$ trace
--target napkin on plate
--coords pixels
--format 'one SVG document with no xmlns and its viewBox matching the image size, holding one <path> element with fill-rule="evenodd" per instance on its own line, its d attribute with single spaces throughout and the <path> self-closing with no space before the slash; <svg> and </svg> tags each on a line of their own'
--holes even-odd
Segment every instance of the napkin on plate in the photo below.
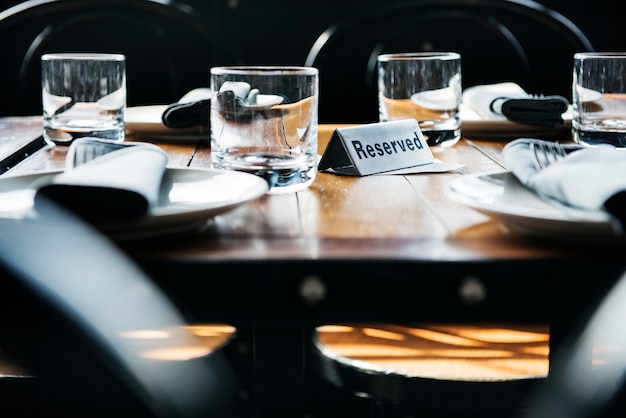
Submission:
<svg viewBox="0 0 626 418">
<path fill-rule="evenodd" d="M 136 143 L 117 149 L 74 168 L 68 168 L 45 183 L 36 185 L 35 208 L 45 199 L 49 199 L 91 223 L 100 224 L 137 221 L 146 216 L 151 206 L 158 202 L 161 183 L 167 162 L 167 156 L 158 146 L 145 143 Z M 70 147 L 79 146 L 81 139 L 74 142 Z M 73 149 L 68 151 L 68 156 L 72 154 Z"/>
<path fill-rule="evenodd" d="M 569 103 L 567 99 L 559 95 L 541 96 L 534 96 L 527 93 L 516 83 L 508 82 L 494 84 L 473 86 L 465 89 L 462 95 L 462 102 L 476 112 L 485 120 L 508 120 L 523 124 L 547 127 L 553 127 L 563 122 L 562 114 L 567 110 Z"/>
<path fill-rule="evenodd" d="M 188 92 L 177 102 L 169 105 L 162 114 L 162 121 L 165 126 L 176 129 L 188 128 L 198 126 L 203 126 L 208 127 L 210 124 L 210 116 L 209 118 L 211 92 L 211 88 L 198 88 Z"/>
<path fill-rule="evenodd" d="M 574 208 L 593 211 L 605 211 L 613 215 L 622 224 L 622 230 L 626 229 L 626 178 L 624 174 L 626 169 L 626 151 L 609 145 L 590 147 L 562 144 L 568 155 L 561 160 L 553 163 L 539 172 L 534 164 L 530 147 L 531 142 L 542 142 L 541 140 L 524 138 L 513 141 L 506 145 L 503 151 L 505 161 L 510 170 L 522 183 L 542 196 L 547 197 Z"/>
</svg>

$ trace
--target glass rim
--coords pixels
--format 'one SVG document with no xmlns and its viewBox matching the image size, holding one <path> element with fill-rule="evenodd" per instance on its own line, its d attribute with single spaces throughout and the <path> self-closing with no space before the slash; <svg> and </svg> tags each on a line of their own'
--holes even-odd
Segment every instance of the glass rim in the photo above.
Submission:
<svg viewBox="0 0 626 418">
<path fill-rule="evenodd" d="M 211 75 L 235 74 L 238 75 L 318 75 L 319 71 L 316 67 L 294 66 L 278 66 L 236 65 L 234 66 L 223 66 L 211 67 L 210 70 Z"/>
<path fill-rule="evenodd" d="M 47 53 L 41 56 L 41 61 L 58 60 L 91 60 L 114 61 L 125 61 L 126 57 L 122 54 L 116 53 L 79 52 L 75 53 Z"/>
<path fill-rule="evenodd" d="M 454 52 L 443 52 L 417 52 L 395 53 L 387 53 L 378 55 L 377 59 L 384 62 L 394 60 L 424 60 L 436 58 L 439 59 L 452 60 L 456 60 L 461 58 L 460 53 Z"/>
<path fill-rule="evenodd" d="M 594 59 L 615 58 L 626 58 L 626 52 L 579 52 L 574 54 L 574 59 L 585 59 L 590 58 Z"/>
</svg>

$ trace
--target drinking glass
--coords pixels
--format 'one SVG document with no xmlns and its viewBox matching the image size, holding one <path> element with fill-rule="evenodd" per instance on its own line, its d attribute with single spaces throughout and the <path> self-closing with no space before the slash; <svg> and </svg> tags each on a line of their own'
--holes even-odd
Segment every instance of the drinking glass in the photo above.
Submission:
<svg viewBox="0 0 626 418">
<path fill-rule="evenodd" d="M 308 187 L 315 179 L 317 171 L 318 113 L 318 70 L 310 67 L 258 66 L 241 66 L 237 67 L 211 67 L 211 87 L 213 94 L 211 102 L 211 160 L 214 168 L 244 171 L 263 177 L 268 183 L 272 194 L 297 191 Z"/>
<path fill-rule="evenodd" d="M 430 146 L 438 145 L 448 147 L 457 143 L 461 135 L 460 107 L 462 90 L 461 83 L 461 55 L 453 52 L 430 52 L 428 53 L 399 53 L 378 55 L 378 69 L 379 121 L 383 122 L 411 118 L 416 119 L 423 134 Z"/>
<path fill-rule="evenodd" d="M 574 140 L 578 143 L 587 145 L 610 144 L 619 147 L 626 147 L 626 53 L 618 52 L 590 52 L 586 53 L 575 53 L 574 58 L 573 81 L 573 95 L 572 106 L 573 110 L 572 131 Z"/>
<path fill-rule="evenodd" d="M 125 56 L 120 54 L 94 53 L 55 53 L 43 55 L 41 59 L 42 69 L 42 96 L 44 129 L 43 134 L 45 141 L 52 145 L 70 145 L 76 138 L 91 137 L 118 142 L 124 141 L 125 135 L 124 115 L 126 104 L 126 89 Z"/>
</svg>

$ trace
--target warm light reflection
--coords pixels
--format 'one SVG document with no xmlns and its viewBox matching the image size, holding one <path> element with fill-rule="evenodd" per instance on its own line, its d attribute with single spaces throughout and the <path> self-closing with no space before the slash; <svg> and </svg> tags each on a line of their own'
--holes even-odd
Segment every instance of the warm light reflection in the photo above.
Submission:
<svg viewBox="0 0 626 418">
<path fill-rule="evenodd" d="M 236 329 L 235 327 L 228 325 L 189 325 L 185 327 L 187 329 L 197 336 L 218 336 L 227 335 L 235 333 Z"/>
<path fill-rule="evenodd" d="M 426 329 L 414 328 L 405 330 L 410 334 L 421 338 L 430 340 L 446 344 L 449 344 L 461 346 L 482 346 L 486 345 L 483 342 L 470 339 L 440 332 L 430 330 Z"/>
<path fill-rule="evenodd" d="M 425 324 L 413 327 L 371 324 L 351 325 L 327 325 L 317 328 L 319 342 L 325 354 L 357 367 L 429 378 L 470 381 L 499 381 L 547 376 L 549 365 L 549 330 L 547 326 L 520 327 L 510 326 L 447 324 L 443 325 Z"/>
<path fill-rule="evenodd" d="M 137 345 L 140 358 L 165 361 L 184 361 L 205 356 L 227 343 L 235 334 L 237 328 L 224 324 L 196 324 L 167 329 L 137 330 L 127 331 L 120 334 L 128 343 Z"/>
<path fill-rule="evenodd" d="M 324 325 L 317 328 L 317 331 L 321 333 L 333 333 L 350 332 L 354 331 L 354 327 L 349 326 L 331 325 Z"/>
<path fill-rule="evenodd" d="M 507 350 L 495 350 L 482 348 L 478 350 L 465 350 L 452 348 L 454 349 L 432 350 L 431 354 L 437 357 L 453 358 L 476 359 L 481 360 L 487 358 L 511 358 L 517 354 L 515 352 Z"/>
<path fill-rule="evenodd" d="M 522 353 L 530 354 L 534 355 L 547 357 L 550 353 L 550 349 L 549 344 L 543 344 L 541 345 L 529 347 L 523 347 L 519 349 L 519 352 Z"/>
<path fill-rule="evenodd" d="M 358 358 L 370 360 L 371 359 L 383 359 L 392 357 L 399 358 L 422 357 L 428 355 L 428 351 L 408 346 L 407 347 L 397 346 L 386 346 L 382 344 L 370 343 L 372 344 L 364 343 L 352 344 L 348 343 L 338 344 L 328 344 L 324 344 L 330 346 L 337 355 L 345 357 Z"/>
<path fill-rule="evenodd" d="M 372 328 L 363 328 L 362 332 L 366 335 L 377 338 L 392 340 L 402 341 L 406 339 L 405 335 L 393 332 Z"/>
<path fill-rule="evenodd" d="M 448 327 L 443 326 L 434 328 L 452 332 L 458 335 L 487 342 L 498 343 L 512 343 L 548 341 L 549 337 L 547 326 L 539 332 L 496 327 L 492 328 L 488 327 L 476 327 L 472 326 L 458 327 Z"/>
</svg>

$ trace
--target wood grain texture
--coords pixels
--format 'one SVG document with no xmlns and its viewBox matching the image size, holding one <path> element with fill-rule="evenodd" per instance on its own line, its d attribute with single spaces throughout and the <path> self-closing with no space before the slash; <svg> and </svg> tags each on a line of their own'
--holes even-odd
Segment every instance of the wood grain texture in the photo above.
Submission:
<svg viewBox="0 0 626 418">
<path fill-rule="evenodd" d="M 185 238 L 181 244 L 167 249 L 156 248 L 150 255 L 162 257 L 241 260 L 246 259 L 326 259 L 349 258 L 448 260 L 482 260 L 583 257 L 583 258 L 619 259 L 619 248 L 585 248 L 575 245 L 530 239 L 510 232 L 504 225 L 458 203 L 447 196 L 444 190 L 448 183 L 467 174 L 505 170 L 501 152 L 506 142 L 461 139 L 458 144 L 448 149 L 431 148 L 435 157 L 446 162 L 465 164 L 462 168 L 450 172 L 403 175 L 377 175 L 361 177 L 319 173 L 312 186 L 300 192 L 282 195 L 269 195 L 212 219 L 208 228 L 204 232 Z M 209 139 L 191 138 L 187 140 L 153 141 L 167 153 L 170 167 L 211 168 Z M 19 175 L 63 168 L 67 150 L 64 146 L 40 150 L 3 176 Z M 319 125 L 318 152 L 323 153 L 335 129 L 352 125 Z M 23 128 L 14 128 L 24 136 L 33 130 L 32 123 L 25 122 Z M 130 136 L 128 141 L 141 140 Z"/>
</svg>

